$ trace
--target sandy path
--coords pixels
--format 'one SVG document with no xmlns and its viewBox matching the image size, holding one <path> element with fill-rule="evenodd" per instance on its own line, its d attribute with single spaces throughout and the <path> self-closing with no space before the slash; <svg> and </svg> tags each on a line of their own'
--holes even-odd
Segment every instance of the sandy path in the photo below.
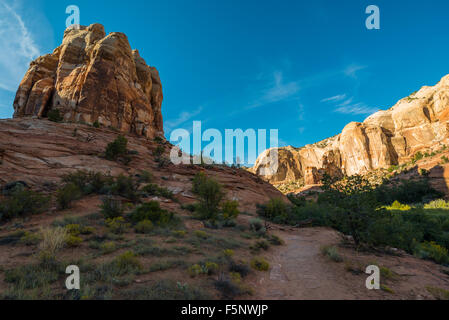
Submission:
<svg viewBox="0 0 449 320">
<path fill-rule="evenodd" d="M 359 253 L 351 249 L 342 248 L 338 249 L 346 262 L 357 263 L 368 265 L 370 261 L 377 261 L 379 265 L 386 266 L 399 275 L 393 280 L 381 279 L 381 283 L 385 284 L 394 289 L 395 293 L 389 293 L 382 290 L 368 290 L 365 286 L 367 274 L 354 275 L 346 270 L 345 263 L 337 263 L 322 255 L 320 249 L 324 245 L 333 245 L 338 246 L 341 237 L 333 230 L 324 228 L 308 228 L 291 231 L 274 231 L 285 241 L 285 245 L 280 247 L 272 247 L 266 258 L 270 262 L 271 268 L 269 272 L 259 272 L 251 281 L 255 289 L 255 294 L 251 299 L 276 300 L 314 300 L 393 299 L 430 299 L 434 297 L 426 290 L 427 286 L 449 289 L 449 275 L 442 273 L 442 267 L 432 262 L 417 259 L 408 255 L 401 257 L 363 253 Z M 407 270 L 414 276 L 400 276 Z"/>
</svg>

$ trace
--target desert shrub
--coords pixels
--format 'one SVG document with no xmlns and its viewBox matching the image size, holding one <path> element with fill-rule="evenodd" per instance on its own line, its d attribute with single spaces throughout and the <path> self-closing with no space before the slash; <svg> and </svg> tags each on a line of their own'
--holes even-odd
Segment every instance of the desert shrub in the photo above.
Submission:
<svg viewBox="0 0 449 320">
<path fill-rule="evenodd" d="M 148 171 L 144 170 L 142 171 L 140 171 L 138 175 L 137 173 L 138 180 L 139 182 L 144 183 L 151 183 L 154 179 L 154 177 L 152 173 Z"/>
<path fill-rule="evenodd" d="M 47 114 L 48 120 L 54 122 L 61 122 L 63 121 L 63 117 L 61 115 L 59 110 L 57 109 L 51 109 Z"/>
<path fill-rule="evenodd" d="M 138 233 L 144 234 L 149 233 L 154 229 L 154 225 L 153 224 L 150 220 L 143 220 L 139 222 L 138 222 L 135 227 L 135 231 Z"/>
<path fill-rule="evenodd" d="M 226 249 L 222 251 L 224 252 L 223 253 L 226 258 L 231 258 L 233 257 L 235 253 L 234 250 L 230 249 Z"/>
<path fill-rule="evenodd" d="M 100 122 L 99 124 L 98 120 L 97 120 L 92 124 L 94 128 L 100 128 Z"/>
<path fill-rule="evenodd" d="M 133 275 L 141 272 L 143 267 L 136 255 L 132 251 L 128 251 L 114 258 L 112 261 L 103 263 L 97 267 L 91 276 L 91 281 L 103 281 L 109 283 L 117 283 L 120 277 L 126 275 Z"/>
<path fill-rule="evenodd" d="M 61 270 L 59 265 L 32 264 L 34 265 L 27 265 L 23 266 L 13 269 L 6 270 L 4 280 L 7 283 L 13 284 L 16 289 L 22 288 L 23 289 L 35 289 L 42 288 L 51 284 L 57 281 Z"/>
<path fill-rule="evenodd" d="M 116 140 L 108 144 L 106 149 L 105 154 L 106 159 L 110 160 L 114 160 L 114 161 L 118 159 L 118 157 L 122 157 L 127 155 L 127 145 L 128 141 L 124 136 L 120 135 L 116 138 Z"/>
<path fill-rule="evenodd" d="M 142 288 L 128 290 L 124 292 L 125 299 L 136 300 L 164 300 L 162 301 L 171 300 L 206 300 L 210 299 L 210 295 L 206 292 L 203 289 L 171 280 L 163 279 Z"/>
<path fill-rule="evenodd" d="M 200 230 L 196 230 L 195 232 L 194 230 L 194 235 L 198 238 L 205 240 L 205 239 L 209 238 L 209 235 L 204 231 Z"/>
<path fill-rule="evenodd" d="M 156 158 L 160 157 L 164 154 L 165 150 L 165 147 L 162 145 L 158 145 L 154 151 L 153 154 Z"/>
<path fill-rule="evenodd" d="M 104 174 L 100 172 L 96 172 L 83 170 L 77 170 L 77 171 L 67 174 L 62 177 L 62 181 L 67 184 L 73 184 L 77 186 L 85 196 L 93 193 L 100 194 L 106 193 L 109 185 L 111 185 L 113 181 L 113 177 Z"/>
<path fill-rule="evenodd" d="M 50 198 L 33 191 L 24 189 L 16 189 L 9 194 L 5 199 L 0 202 L 0 221 L 6 221 L 14 218 L 36 214 L 40 214 L 49 208 Z"/>
<path fill-rule="evenodd" d="M 69 216 L 65 216 L 62 218 L 56 219 L 52 224 L 53 227 L 64 227 L 64 228 L 68 225 L 79 225 L 84 228 L 87 224 L 87 220 L 83 217 L 75 216 L 67 215 Z"/>
<path fill-rule="evenodd" d="M 270 246 L 269 242 L 268 242 L 265 240 L 258 240 L 254 245 L 250 246 L 250 249 L 257 252 L 261 250 L 268 250 Z"/>
<path fill-rule="evenodd" d="M 237 201 L 224 201 L 221 206 L 223 218 L 226 220 L 236 219 L 240 213 L 238 209 L 239 205 L 239 202 Z"/>
<path fill-rule="evenodd" d="M 54 258 L 57 252 L 63 248 L 65 244 L 68 233 L 66 229 L 59 227 L 54 228 L 44 228 L 40 230 L 42 240 L 39 245 L 40 253 L 41 258 L 45 260 Z"/>
<path fill-rule="evenodd" d="M 194 264 L 196 265 L 193 265 L 188 268 L 188 272 L 190 276 L 191 277 L 193 278 L 200 275 L 202 273 L 202 269 L 200 265 L 198 264 Z"/>
<path fill-rule="evenodd" d="M 420 160 L 424 158 L 424 154 L 420 151 L 419 151 L 413 156 L 412 161 L 414 163 L 415 163 Z"/>
<path fill-rule="evenodd" d="M 174 199 L 174 195 L 173 192 L 166 188 L 158 186 L 159 185 L 153 184 L 148 184 L 141 190 L 151 196 L 160 196 L 169 199 Z"/>
<path fill-rule="evenodd" d="M 111 241 L 109 241 L 101 244 L 100 247 L 99 247 L 102 252 L 108 254 L 106 253 L 111 253 L 117 250 L 117 246 L 115 242 Z"/>
<path fill-rule="evenodd" d="M 177 223 L 178 221 L 175 216 L 173 212 L 169 212 L 161 208 L 159 202 L 155 201 L 150 201 L 139 206 L 131 213 L 130 217 L 132 221 L 137 223 L 141 221 L 146 220 L 151 221 L 155 226 L 163 227 L 173 225 Z"/>
<path fill-rule="evenodd" d="M 58 190 L 56 195 L 56 199 L 58 206 L 58 208 L 62 210 L 70 208 L 72 202 L 81 198 L 82 194 L 81 190 L 78 187 L 78 186 L 72 183 L 69 183 L 64 186 Z"/>
<path fill-rule="evenodd" d="M 415 255 L 423 259 L 429 259 L 434 261 L 440 264 L 448 264 L 449 262 L 449 257 L 448 250 L 445 248 L 432 241 L 430 242 L 426 242 L 422 243 L 415 248 Z"/>
<path fill-rule="evenodd" d="M 443 164 L 445 164 L 449 163 L 449 160 L 447 156 L 442 156 L 441 159 Z"/>
<path fill-rule="evenodd" d="M 218 213 L 219 215 L 220 204 L 223 199 L 225 195 L 221 184 L 216 181 L 215 179 L 207 177 L 204 173 L 199 173 L 194 177 L 193 184 L 193 193 L 197 195 L 199 202 L 196 208 L 196 213 L 200 219 L 209 220 L 207 219 L 213 220 L 217 219 Z"/>
<path fill-rule="evenodd" d="M 250 228 L 253 232 L 265 234 L 266 232 L 265 226 L 263 221 L 259 219 L 252 219 L 249 221 L 250 227 Z"/>
<path fill-rule="evenodd" d="M 102 203 L 100 207 L 101 208 L 101 212 L 106 219 L 116 218 L 122 216 L 124 212 L 124 209 L 121 201 L 117 199 L 115 199 L 111 197 L 106 197 L 102 199 Z"/>
<path fill-rule="evenodd" d="M 114 261 L 114 262 L 117 266 L 120 274 L 124 274 L 129 273 L 134 271 L 138 271 L 142 269 L 142 266 L 139 260 L 136 256 L 132 251 L 128 251 L 118 256 Z"/>
<path fill-rule="evenodd" d="M 397 200 L 393 202 L 391 206 L 385 208 L 388 210 L 392 210 L 407 211 L 411 209 L 410 205 L 402 204 Z"/>
<path fill-rule="evenodd" d="M 122 217 L 118 217 L 114 218 L 106 219 L 106 221 L 105 222 L 107 227 L 110 231 L 111 232 L 115 234 L 123 234 L 130 226 L 130 224 L 126 222 L 124 218 Z"/>
<path fill-rule="evenodd" d="M 184 230 L 174 230 L 172 233 L 174 237 L 180 238 L 184 238 L 186 236 L 187 232 Z"/>
<path fill-rule="evenodd" d="M 237 282 L 236 284 L 231 277 L 228 277 L 223 274 L 221 274 L 219 278 L 215 283 L 215 288 L 221 293 L 222 299 L 231 300 L 243 294 L 243 292 Z"/>
<path fill-rule="evenodd" d="M 268 236 L 268 241 L 273 245 L 280 246 L 285 244 L 284 240 L 283 240 L 279 237 L 275 235 L 272 235 Z"/>
<path fill-rule="evenodd" d="M 322 246 L 321 248 L 321 252 L 322 254 L 330 259 L 335 262 L 342 262 L 343 260 L 343 259 L 338 252 L 337 248 L 334 246 Z"/>
<path fill-rule="evenodd" d="M 261 257 L 256 257 L 252 259 L 250 264 L 252 268 L 258 271 L 268 271 L 270 267 L 269 263 L 263 258 Z"/>
<path fill-rule="evenodd" d="M 432 201 L 424 205 L 424 209 L 449 209 L 449 202 L 448 202 L 443 199 L 439 199 Z"/>
<path fill-rule="evenodd" d="M 240 263 L 232 261 L 231 261 L 229 265 L 229 271 L 234 273 L 238 273 L 240 274 L 242 278 L 246 277 L 250 272 L 251 271 L 248 265 L 244 263 Z"/>
<path fill-rule="evenodd" d="M 40 234 L 38 233 L 34 233 L 26 231 L 21 237 L 20 239 L 20 243 L 29 246 L 38 244 L 41 240 L 42 238 Z"/>
<path fill-rule="evenodd" d="M 76 235 L 70 234 L 68 234 L 65 240 L 66 245 L 69 247 L 78 247 L 83 241 L 84 240 L 80 237 Z"/>
<path fill-rule="evenodd" d="M 137 190 L 138 190 L 138 186 L 131 177 L 127 177 L 123 175 L 118 175 L 115 179 L 111 187 L 111 193 L 124 197 L 132 201 L 137 201 L 139 197 Z"/>
<path fill-rule="evenodd" d="M 377 201 L 382 204 L 389 205 L 395 201 L 407 204 L 425 202 L 436 199 L 441 198 L 442 194 L 430 186 L 428 179 L 424 178 L 417 180 L 403 180 L 396 184 L 392 185 L 381 185 L 371 191 L 372 194 L 374 194 Z"/>
<path fill-rule="evenodd" d="M 427 286 L 426 289 L 438 300 L 449 300 L 449 291 L 441 288 L 439 288 Z"/>
<path fill-rule="evenodd" d="M 267 219 L 272 221 L 276 220 L 280 221 L 288 219 L 287 218 L 289 209 L 288 206 L 282 199 L 278 198 L 274 198 L 269 201 L 266 205 L 260 206 L 259 205 L 258 211 L 259 215 Z"/>
</svg>

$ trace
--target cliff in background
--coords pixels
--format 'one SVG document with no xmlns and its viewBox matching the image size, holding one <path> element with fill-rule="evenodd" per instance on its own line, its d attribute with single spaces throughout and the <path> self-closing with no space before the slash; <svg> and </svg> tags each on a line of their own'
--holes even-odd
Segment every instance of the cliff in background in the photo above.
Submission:
<svg viewBox="0 0 449 320">
<path fill-rule="evenodd" d="M 339 135 L 312 145 L 308 145 L 302 148 L 287 147 L 278 149 L 279 155 L 279 169 L 276 174 L 264 178 L 272 183 L 289 183 L 297 181 L 303 181 L 305 185 L 318 184 L 324 172 L 334 176 L 365 174 L 373 170 L 385 168 L 407 162 L 420 150 L 431 150 L 436 149 L 449 142 L 449 74 L 436 85 L 432 87 L 425 87 L 401 100 L 389 110 L 377 112 L 369 117 L 362 123 L 352 122 L 347 125 Z M 258 174 L 263 167 L 264 158 L 270 155 L 271 150 L 266 150 L 257 160 L 255 165 L 250 171 Z"/>
</svg>

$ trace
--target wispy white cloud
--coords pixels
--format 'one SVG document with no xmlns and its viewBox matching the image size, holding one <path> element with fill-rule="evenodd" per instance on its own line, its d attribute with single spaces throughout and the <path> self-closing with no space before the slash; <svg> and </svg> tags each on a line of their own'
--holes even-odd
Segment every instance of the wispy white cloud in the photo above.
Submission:
<svg viewBox="0 0 449 320">
<path fill-rule="evenodd" d="M 343 100 L 348 96 L 345 94 L 342 94 L 338 95 L 326 98 L 320 101 L 323 102 L 334 102 Z"/>
<path fill-rule="evenodd" d="M 344 73 L 346 76 L 354 78 L 357 78 L 357 73 L 362 70 L 367 68 L 367 66 L 360 65 L 356 64 L 352 64 L 345 68 Z"/>
<path fill-rule="evenodd" d="M 251 109 L 274 103 L 287 100 L 293 98 L 299 92 L 300 88 L 297 81 L 285 81 L 284 76 L 282 71 L 275 71 L 272 76 L 272 78 L 269 83 L 262 91 L 260 97 L 250 104 L 246 109 Z"/>
<path fill-rule="evenodd" d="M 363 103 L 357 103 L 355 104 L 349 104 L 337 107 L 334 111 L 339 113 L 346 114 L 358 115 L 367 114 L 371 114 L 376 112 L 380 110 L 379 108 L 374 108 L 370 107 Z"/>
<path fill-rule="evenodd" d="M 185 111 L 180 113 L 178 117 L 174 119 L 170 119 L 164 122 L 164 126 L 167 131 L 171 131 L 174 129 L 190 120 L 199 114 L 200 114 L 203 108 L 202 105 L 195 110 L 191 111 Z"/>
<path fill-rule="evenodd" d="M 0 0 L 0 89 L 15 93 L 18 84 L 28 68 L 29 62 L 39 56 L 40 52 L 30 32 L 22 18 L 16 9 L 3 0 Z"/>
<path fill-rule="evenodd" d="M 334 112 L 345 114 L 359 115 L 360 114 L 370 114 L 378 111 L 379 109 L 374 108 L 370 107 L 365 104 L 361 102 L 357 103 L 353 103 L 355 97 L 350 97 L 348 98 L 346 94 L 339 95 L 324 99 L 320 102 L 332 103 L 335 107 Z"/>
</svg>

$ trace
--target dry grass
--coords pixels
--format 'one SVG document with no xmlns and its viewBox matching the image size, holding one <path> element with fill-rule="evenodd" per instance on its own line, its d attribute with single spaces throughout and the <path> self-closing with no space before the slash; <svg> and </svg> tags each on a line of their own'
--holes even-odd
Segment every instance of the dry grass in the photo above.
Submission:
<svg viewBox="0 0 449 320">
<path fill-rule="evenodd" d="M 57 228 L 42 228 L 40 231 L 42 238 L 42 240 L 39 247 L 41 254 L 45 254 L 47 256 L 53 256 L 60 250 L 64 247 L 68 235 L 67 228 L 55 227 Z"/>
</svg>

